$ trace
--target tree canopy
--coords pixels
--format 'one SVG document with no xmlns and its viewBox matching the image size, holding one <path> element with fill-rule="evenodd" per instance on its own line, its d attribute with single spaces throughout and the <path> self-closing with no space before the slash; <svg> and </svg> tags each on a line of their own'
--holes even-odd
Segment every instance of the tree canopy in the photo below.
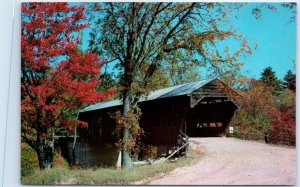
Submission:
<svg viewBox="0 0 300 187">
<path fill-rule="evenodd" d="M 270 143 L 278 143 L 288 145 L 295 145 L 296 129 L 296 122 L 295 124 L 296 116 L 296 104 L 295 100 L 296 96 L 292 90 L 286 88 L 279 91 L 274 89 L 278 83 L 274 84 L 275 81 L 279 82 L 276 77 L 275 73 L 270 67 L 263 70 L 261 80 L 249 80 L 246 88 L 239 91 L 243 93 L 241 105 L 236 114 L 231 125 L 234 125 L 236 129 L 236 135 L 239 137 L 254 140 L 262 140 L 266 137 Z"/>
<path fill-rule="evenodd" d="M 135 107 L 141 95 L 150 91 L 147 87 L 149 82 L 156 71 L 165 67 L 207 67 L 217 75 L 225 77 L 233 77 L 240 68 L 242 63 L 238 61 L 238 56 L 252 52 L 248 42 L 232 28 L 224 26 L 230 18 L 229 12 L 231 13 L 239 9 L 242 4 L 220 3 L 210 3 L 196 2 L 188 3 L 166 2 L 149 3 L 147 2 L 118 3 L 93 3 L 90 7 L 90 19 L 93 23 L 93 29 L 89 43 L 90 49 L 92 52 L 107 56 L 110 59 L 114 59 L 119 62 L 117 66 L 121 72 L 120 86 L 121 96 L 123 100 L 123 109 L 122 113 L 124 117 L 128 116 L 130 111 Z M 240 46 L 233 51 L 228 47 L 222 48 L 218 46 L 218 41 L 228 40 L 235 40 Z M 130 137 L 130 130 L 124 127 L 124 141 Z M 123 153 L 123 158 L 129 158 L 129 149 Z M 124 167 L 131 167 L 128 161 L 124 160 Z M 145 73 L 139 73 L 142 69 Z"/>
<path fill-rule="evenodd" d="M 273 93 L 277 93 L 282 90 L 282 87 L 281 82 L 277 77 L 275 73 L 272 68 L 273 67 L 268 67 L 266 68 L 265 68 L 261 74 L 261 76 L 260 80 L 267 86 L 268 86 L 273 89 Z"/>
<path fill-rule="evenodd" d="M 296 92 L 296 74 L 292 73 L 291 69 L 290 71 L 289 69 L 284 78 L 283 87 L 284 85 L 284 87 L 289 89 L 294 92 Z"/>
<path fill-rule="evenodd" d="M 85 8 L 84 5 L 78 6 L 69 6 L 68 3 L 22 3 L 22 33 L 21 50 L 22 54 L 21 58 L 21 95 L 22 137 L 30 146 L 36 150 L 38 156 L 40 168 L 42 169 L 52 167 L 53 163 L 54 147 L 54 134 L 72 129 L 78 125 L 83 126 L 89 125 L 82 121 L 75 120 L 79 109 L 85 105 L 101 101 L 109 95 L 115 91 L 99 92 L 95 89 L 100 83 L 96 77 L 100 72 L 100 68 L 106 61 L 100 61 L 98 55 L 91 53 L 85 53 L 79 50 L 78 46 L 79 38 L 74 34 L 89 25 L 81 21 L 85 18 L 83 12 Z"/>
</svg>

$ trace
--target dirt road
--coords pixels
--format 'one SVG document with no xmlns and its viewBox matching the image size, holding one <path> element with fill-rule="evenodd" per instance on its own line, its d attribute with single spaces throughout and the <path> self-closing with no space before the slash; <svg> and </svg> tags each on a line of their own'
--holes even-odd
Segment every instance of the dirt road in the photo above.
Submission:
<svg viewBox="0 0 300 187">
<path fill-rule="evenodd" d="M 198 149 L 202 149 L 203 154 L 200 157 L 196 163 L 190 166 L 179 168 L 161 178 L 153 180 L 146 184 L 171 185 L 251 185 L 296 185 L 296 149 L 294 148 L 276 146 L 250 141 L 246 141 L 233 138 L 195 138 L 191 140 L 192 146 Z"/>
</svg>

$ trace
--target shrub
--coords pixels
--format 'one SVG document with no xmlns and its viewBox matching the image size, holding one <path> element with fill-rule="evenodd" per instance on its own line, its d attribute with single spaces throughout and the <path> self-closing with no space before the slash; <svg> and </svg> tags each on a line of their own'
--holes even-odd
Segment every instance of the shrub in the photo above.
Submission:
<svg viewBox="0 0 300 187">
<path fill-rule="evenodd" d="M 147 145 L 146 145 L 142 148 L 140 158 L 143 159 L 152 158 L 156 158 L 157 156 L 157 146 Z"/>
<path fill-rule="evenodd" d="M 34 173 L 34 171 L 39 169 L 38 160 L 36 152 L 28 145 L 25 143 L 21 143 L 21 177 L 24 177 L 30 175 Z"/>
<path fill-rule="evenodd" d="M 35 171 L 39 170 L 39 166 L 38 159 L 37 155 L 34 149 L 29 146 L 29 145 L 25 143 L 21 143 L 21 177 L 29 176 L 30 175 L 34 174 Z M 54 167 L 59 168 L 67 168 L 68 166 L 68 165 L 67 161 L 63 158 L 59 152 L 57 152 L 54 157 Z"/>
</svg>

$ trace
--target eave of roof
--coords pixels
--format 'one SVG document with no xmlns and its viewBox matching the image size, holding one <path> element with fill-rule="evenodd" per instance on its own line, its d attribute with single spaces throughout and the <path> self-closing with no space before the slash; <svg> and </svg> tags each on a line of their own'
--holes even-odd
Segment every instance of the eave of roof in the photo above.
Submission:
<svg viewBox="0 0 300 187">
<path fill-rule="evenodd" d="M 151 92 L 146 96 L 141 97 L 139 101 L 139 102 L 152 100 L 164 98 L 179 96 L 183 95 L 187 95 L 200 88 L 210 82 L 217 79 L 207 79 L 209 80 L 204 80 L 193 82 L 183 84 L 165 88 L 157 90 Z M 123 104 L 121 100 L 113 100 L 111 101 L 107 101 L 98 103 L 87 107 L 79 111 L 80 112 L 85 112 L 97 110 L 116 106 L 119 106 Z"/>
</svg>

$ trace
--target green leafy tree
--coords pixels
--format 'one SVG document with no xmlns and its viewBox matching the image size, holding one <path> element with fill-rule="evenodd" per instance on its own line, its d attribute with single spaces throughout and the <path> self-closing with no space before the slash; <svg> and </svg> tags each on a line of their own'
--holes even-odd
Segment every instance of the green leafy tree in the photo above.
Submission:
<svg viewBox="0 0 300 187">
<path fill-rule="evenodd" d="M 157 69 L 153 74 L 148 80 L 147 82 L 147 86 L 143 87 L 139 86 L 143 84 L 144 78 L 146 75 L 147 69 L 149 68 L 149 64 L 143 64 L 141 67 L 139 72 L 137 72 L 137 74 L 133 84 L 134 90 L 134 91 L 136 94 L 143 93 L 147 94 L 148 93 L 151 91 L 164 88 L 170 86 L 171 84 L 170 78 L 166 72 L 165 73 L 164 69 Z"/>
<path fill-rule="evenodd" d="M 197 64 L 174 63 L 170 62 L 169 63 L 164 66 L 163 65 L 163 70 L 169 78 L 172 85 L 177 85 L 185 83 L 190 82 L 198 81 L 200 78 L 200 76 Z"/>
<path fill-rule="evenodd" d="M 240 137 L 255 140 L 262 140 L 264 136 L 264 133 L 270 130 L 272 121 L 277 114 L 278 116 L 278 112 L 276 108 L 275 97 L 272 93 L 272 89 L 269 87 L 265 87 L 265 84 L 261 81 L 251 80 L 249 84 L 249 88 L 243 95 L 241 105 L 234 118 L 232 122 L 234 126 L 236 126 L 238 130 L 237 135 Z"/>
<path fill-rule="evenodd" d="M 89 45 L 92 52 L 96 52 L 106 56 L 105 58 L 114 59 L 118 62 L 116 67 L 120 70 L 121 73 L 119 90 L 123 101 L 122 115 L 128 125 L 123 125 L 122 148 L 122 168 L 131 168 L 131 147 L 125 142 L 132 142 L 130 134 L 134 131 L 129 119 L 140 97 L 148 91 L 149 82 L 157 70 L 162 69 L 164 64 L 171 62 L 176 65 L 183 61 L 185 65 L 192 64 L 201 67 L 205 67 L 209 66 L 217 75 L 222 75 L 223 71 L 228 71 L 228 67 L 238 67 L 238 56 L 252 52 L 246 40 L 232 28 L 223 29 L 224 24 L 228 24 L 233 12 L 239 9 L 242 4 L 193 2 L 189 3 L 161 2 L 155 3 L 96 3 L 90 4 L 90 20 L 94 21 Z M 240 48 L 236 50 L 230 50 L 228 46 L 223 50 L 217 43 L 229 39 L 239 43 Z M 141 67 L 143 67 L 143 73 L 141 73 Z M 132 124 L 135 124 L 134 119 Z"/>
<path fill-rule="evenodd" d="M 281 91 L 278 95 L 273 95 L 273 89 L 267 86 L 261 81 L 251 80 L 247 86 L 248 88 L 243 91 L 243 95 L 240 107 L 237 112 L 232 122 L 235 127 L 235 135 L 240 138 L 244 138 L 254 140 L 263 140 L 266 132 L 270 143 L 282 144 L 287 145 L 295 145 L 295 131 L 296 133 L 295 112 L 295 93 L 289 89 L 285 89 Z"/>
<path fill-rule="evenodd" d="M 102 91 L 106 91 L 114 89 L 117 87 L 117 80 L 115 79 L 114 78 L 112 74 L 104 73 L 99 75 L 99 81 L 100 81 L 102 85 L 97 87 L 97 91 L 102 92 Z"/>
</svg>

